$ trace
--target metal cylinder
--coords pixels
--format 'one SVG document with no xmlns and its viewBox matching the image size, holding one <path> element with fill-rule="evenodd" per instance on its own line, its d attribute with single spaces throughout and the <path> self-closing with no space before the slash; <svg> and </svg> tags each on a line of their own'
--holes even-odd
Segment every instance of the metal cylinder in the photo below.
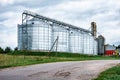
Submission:
<svg viewBox="0 0 120 80">
<path fill-rule="evenodd" d="M 99 35 L 97 39 L 98 43 L 98 55 L 104 55 L 105 49 L 104 44 L 105 46 L 105 38 L 101 35 Z"/>
</svg>

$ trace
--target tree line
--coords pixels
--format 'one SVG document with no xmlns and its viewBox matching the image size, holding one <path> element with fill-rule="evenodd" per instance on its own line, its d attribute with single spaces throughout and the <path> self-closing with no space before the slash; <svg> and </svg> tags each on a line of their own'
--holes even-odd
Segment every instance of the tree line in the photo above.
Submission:
<svg viewBox="0 0 120 80">
<path fill-rule="evenodd" d="M 1 46 L 0 49 L 0 53 L 9 53 L 13 51 L 16 51 L 19 49 L 17 47 L 13 49 L 15 50 L 13 50 L 9 47 L 6 47 L 4 50 Z"/>
</svg>

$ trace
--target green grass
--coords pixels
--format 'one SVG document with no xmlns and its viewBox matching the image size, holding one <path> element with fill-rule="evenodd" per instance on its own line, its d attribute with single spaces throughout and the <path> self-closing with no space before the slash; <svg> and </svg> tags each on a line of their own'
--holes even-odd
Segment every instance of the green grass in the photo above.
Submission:
<svg viewBox="0 0 120 80">
<path fill-rule="evenodd" d="M 106 70 L 106 71 L 103 72 L 98 76 L 99 77 L 93 80 L 120 80 L 120 64 L 116 66 Z"/>
<path fill-rule="evenodd" d="M 90 60 L 107 60 L 114 59 L 112 60 L 119 59 L 119 57 L 110 56 L 112 57 L 106 56 L 100 56 L 88 55 L 73 53 L 72 55 L 71 53 L 59 52 L 55 53 L 57 52 L 52 52 L 50 53 L 50 57 L 48 57 L 48 52 L 31 52 L 15 51 L 17 52 L 12 52 L 8 54 L 0 54 L 0 68 L 4 68 L 18 66 L 22 66 L 34 64 L 47 63 L 51 62 L 55 62 L 70 61 L 75 61 Z"/>
</svg>

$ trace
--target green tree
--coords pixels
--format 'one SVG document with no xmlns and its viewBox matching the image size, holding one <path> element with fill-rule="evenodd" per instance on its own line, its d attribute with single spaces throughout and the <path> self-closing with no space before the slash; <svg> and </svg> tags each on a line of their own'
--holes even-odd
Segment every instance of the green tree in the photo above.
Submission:
<svg viewBox="0 0 120 80">
<path fill-rule="evenodd" d="M 6 47 L 5 49 L 5 53 L 8 53 L 12 51 L 13 50 L 9 47 Z"/>
<path fill-rule="evenodd" d="M 4 53 L 4 48 L 3 50 L 1 46 L 0 48 L 0 53 Z"/>
<path fill-rule="evenodd" d="M 15 46 L 14 51 L 18 51 L 18 47 L 16 47 Z"/>
<path fill-rule="evenodd" d="M 120 48 L 120 45 L 118 45 L 118 48 Z"/>
</svg>

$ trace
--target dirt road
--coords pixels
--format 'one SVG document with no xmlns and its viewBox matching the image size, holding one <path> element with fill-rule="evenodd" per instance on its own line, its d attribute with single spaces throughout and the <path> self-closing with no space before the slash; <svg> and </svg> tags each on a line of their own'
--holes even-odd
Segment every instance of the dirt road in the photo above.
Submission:
<svg viewBox="0 0 120 80">
<path fill-rule="evenodd" d="M 120 60 L 94 60 L 90 61 L 78 61 L 64 62 L 50 63 L 44 64 L 40 64 L 28 66 L 23 67 L 9 68 L 0 70 L 0 80 L 90 80 L 96 77 L 97 77 L 98 74 L 106 69 L 116 65 L 119 63 L 120 63 Z"/>
</svg>

